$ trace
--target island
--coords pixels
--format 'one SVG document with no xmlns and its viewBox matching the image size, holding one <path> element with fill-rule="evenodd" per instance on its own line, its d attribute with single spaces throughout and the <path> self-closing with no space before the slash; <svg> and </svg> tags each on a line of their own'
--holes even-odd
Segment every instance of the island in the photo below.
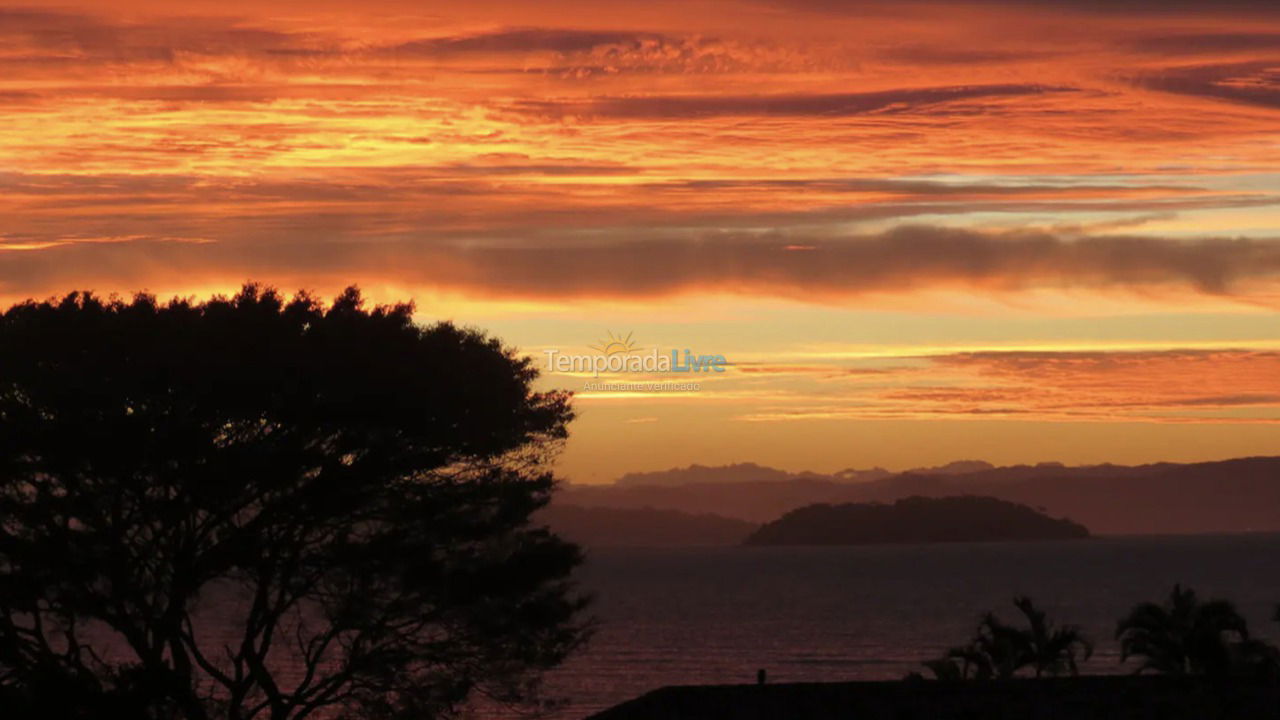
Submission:
<svg viewBox="0 0 1280 720">
<path fill-rule="evenodd" d="M 913 496 L 890 503 L 813 504 L 793 510 L 761 527 L 747 537 L 743 544 L 756 546 L 779 545 L 841 545 L 911 543 L 1053 540 L 1089 538 L 1089 529 L 1068 519 L 1056 519 L 1025 505 L 985 496 L 961 496 L 934 498 Z"/>
</svg>

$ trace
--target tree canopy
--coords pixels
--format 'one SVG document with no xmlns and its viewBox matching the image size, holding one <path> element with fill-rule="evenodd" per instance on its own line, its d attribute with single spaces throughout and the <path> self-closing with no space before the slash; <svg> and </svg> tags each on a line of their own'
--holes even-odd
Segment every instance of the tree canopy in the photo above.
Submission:
<svg viewBox="0 0 1280 720">
<path fill-rule="evenodd" d="M 288 300 L 272 290 L 247 284 L 235 297 L 161 303 L 144 294 L 125 302 L 76 292 L 58 300 L 17 304 L 0 315 L 0 686 L 13 697 L 54 699 L 78 711 L 117 705 L 151 717 L 296 719 L 318 714 L 373 718 L 446 716 L 476 694 L 512 701 L 532 698 L 540 671 L 558 663 L 584 637 L 583 601 L 570 581 L 580 550 L 527 521 L 548 500 L 555 481 L 548 468 L 573 415 L 567 393 L 534 391 L 535 367 L 490 336 L 450 324 L 416 325 L 409 305 L 367 308 L 353 287 L 327 305 L 305 293 Z"/>
</svg>

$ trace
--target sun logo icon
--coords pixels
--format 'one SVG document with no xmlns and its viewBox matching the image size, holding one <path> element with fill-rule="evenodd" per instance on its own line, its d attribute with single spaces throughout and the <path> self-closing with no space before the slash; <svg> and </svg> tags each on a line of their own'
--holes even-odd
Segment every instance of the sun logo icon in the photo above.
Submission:
<svg viewBox="0 0 1280 720">
<path fill-rule="evenodd" d="M 640 349 L 632 339 L 633 333 L 628 333 L 624 336 L 609 331 L 606 338 L 597 345 L 590 346 L 590 348 L 599 352 L 606 356 L 631 353 Z"/>
</svg>

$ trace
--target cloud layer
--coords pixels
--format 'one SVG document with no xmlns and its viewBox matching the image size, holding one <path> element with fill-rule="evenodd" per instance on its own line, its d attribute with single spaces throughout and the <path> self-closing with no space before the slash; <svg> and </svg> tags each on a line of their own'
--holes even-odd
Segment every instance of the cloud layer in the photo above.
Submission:
<svg viewBox="0 0 1280 720">
<path fill-rule="evenodd" d="M 434 244 L 404 240 L 359 241 L 227 242 L 120 236 L 69 239 L 50 243 L 12 239 L 0 244 L 0 292 L 8 294 L 38 293 L 49 284 L 62 287 L 143 286 L 154 276 L 187 277 L 201 287 L 242 277 L 332 286 L 345 280 L 390 281 L 402 286 L 443 288 L 472 296 L 561 300 L 579 298 L 647 298 L 704 293 L 783 297 L 815 302 L 840 302 L 871 294 L 909 293 L 914 290 L 945 288 L 1007 293 L 1038 289 L 1140 290 L 1176 294 L 1195 293 L 1266 303 L 1278 301 L 1272 289 L 1280 275 L 1280 242 L 1243 239 L 1178 240 L 1143 237 L 1107 236 L 1069 239 L 1045 233 L 986 233 L 926 226 L 904 226 L 883 234 L 838 238 L 721 233 L 698 240 L 647 239 L 624 242 L 525 245 L 500 243 Z"/>
<path fill-rule="evenodd" d="M 335 277 L 447 289 L 479 297 L 642 297 L 710 291 L 832 301 L 939 287 L 1003 293 L 1048 288 L 1092 288 L 1240 296 L 1265 303 L 1273 293 L 1277 195 L 1280 13 L 1264 2 L 1217 9 L 1162 3 L 924 3 L 901 13 L 874 3 L 675 2 L 656 17 L 645 3 L 619 3 L 584 14 L 578 1 L 422 10 L 387 0 L 359 9 L 321 1 L 300 15 L 282 0 L 231 13 L 212 1 L 185 4 L 183 12 L 144 0 L 113 7 L 71 2 L 56 11 L 0 6 L 0 169 L 0 293 L 9 298 L 85 285 L 120 291 L 139 286 L 228 285 L 248 276 L 287 283 Z"/>
<path fill-rule="evenodd" d="M 1000 351 L 964 352 L 883 360 L 884 366 L 869 374 L 831 365 L 793 365 L 792 374 L 817 379 L 821 390 L 793 380 L 786 404 L 759 407 L 738 417 L 750 422 L 789 422 L 810 420 L 961 419 L 1009 419 L 1040 422 L 1115 422 L 1273 424 L 1280 421 L 1280 352 L 1223 348 L 1208 350 L 1117 351 Z M 772 372 L 788 373 L 787 365 L 776 365 Z"/>
</svg>

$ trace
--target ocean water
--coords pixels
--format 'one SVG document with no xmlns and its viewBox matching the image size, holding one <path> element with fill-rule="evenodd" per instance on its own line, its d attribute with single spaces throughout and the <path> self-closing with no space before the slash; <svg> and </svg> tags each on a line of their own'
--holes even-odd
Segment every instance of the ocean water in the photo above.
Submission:
<svg viewBox="0 0 1280 720">
<path fill-rule="evenodd" d="M 1260 535 L 1098 538 L 1083 541 L 801 548 L 598 549 L 590 552 L 579 579 L 597 597 L 591 612 L 599 626 L 590 644 L 548 676 L 548 690 L 568 703 L 554 716 L 576 719 L 665 685 L 753 683 L 758 669 L 765 668 L 770 682 L 896 679 L 920 668 L 920 662 L 968 639 L 981 613 L 993 609 L 1006 621 L 1020 619 L 1010 600 L 1017 594 L 1028 594 L 1056 621 L 1081 626 L 1097 647 L 1083 673 L 1123 673 L 1113 635 L 1117 620 L 1138 601 L 1163 599 L 1176 581 L 1192 587 L 1204 598 L 1221 597 L 1235 601 L 1256 636 L 1280 640 L 1280 625 L 1270 620 L 1280 596 L 1280 535 Z"/>
</svg>

